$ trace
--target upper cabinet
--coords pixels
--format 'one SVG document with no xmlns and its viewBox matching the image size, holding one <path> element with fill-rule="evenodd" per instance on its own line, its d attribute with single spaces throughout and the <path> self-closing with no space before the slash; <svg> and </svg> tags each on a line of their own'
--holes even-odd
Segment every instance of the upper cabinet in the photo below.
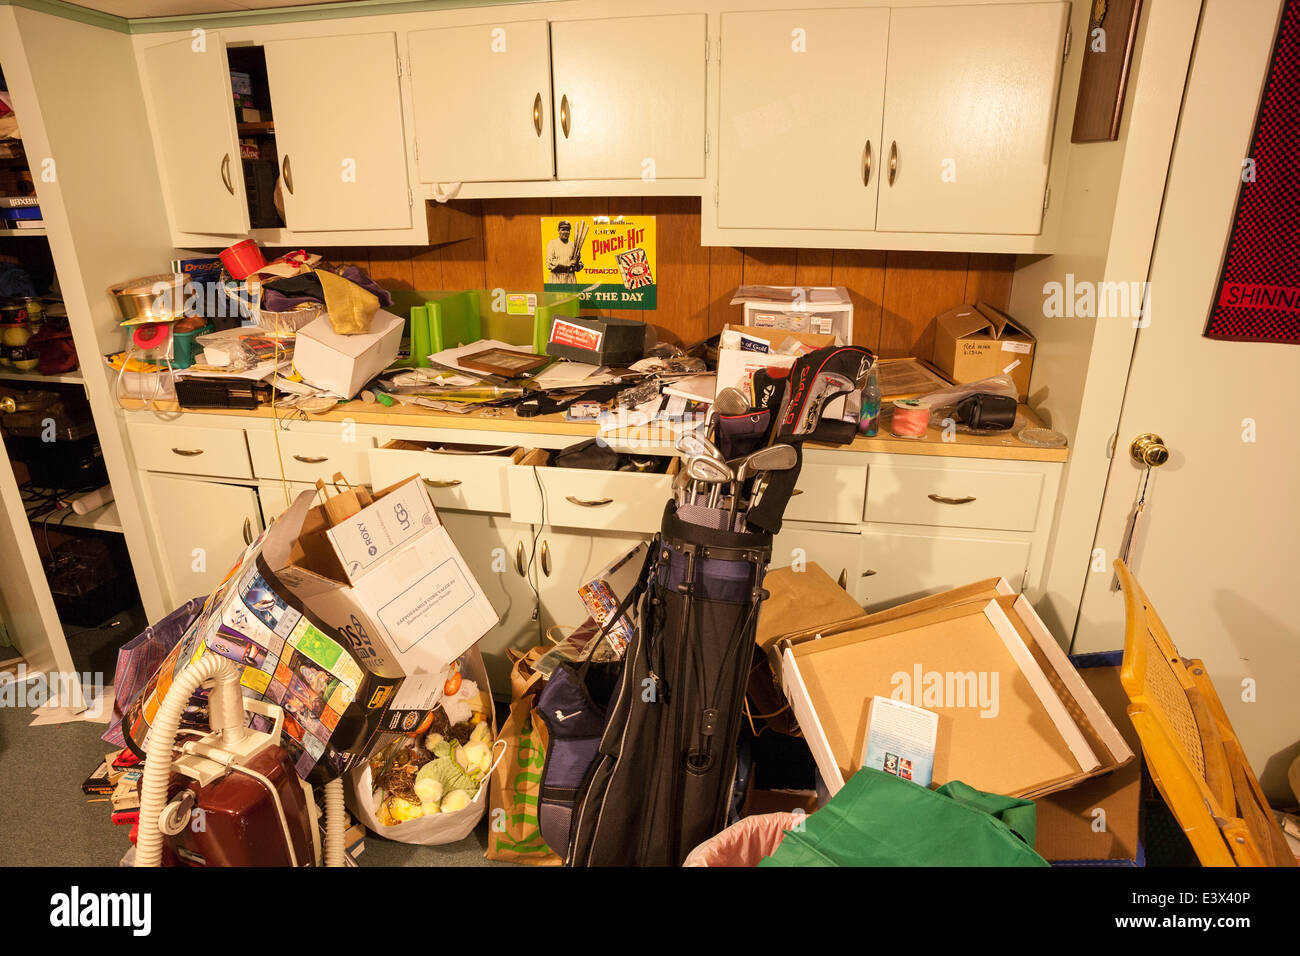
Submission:
<svg viewBox="0 0 1300 956">
<path fill-rule="evenodd" d="M 152 102 L 156 146 L 175 230 L 239 234 L 249 230 L 249 218 L 226 51 L 219 31 L 207 33 L 204 43 L 190 37 L 150 48 L 143 53 L 145 88 Z"/>
<path fill-rule="evenodd" d="M 419 180 L 424 183 L 537 181 L 554 178 L 554 137 L 552 131 L 550 33 L 545 19 L 414 31 L 408 34 L 414 125 Z"/>
<path fill-rule="evenodd" d="M 409 228 L 411 224 L 411 198 L 408 185 L 395 34 L 379 33 L 276 41 L 265 44 L 266 64 L 274 110 L 276 146 L 279 154 L 286 225 L 293 231 L 329 231 Z"/>
<path fill-rule="evenodd" d="M 520 21 L 414 31 L 408 34 L 416 148 L 421 183 L 523 183 L 535 181 L 701 179 L 705 176 L 706 15 L 692 14 L 564 21 Z"/>
<path fill-rule="evenodd" d="M 718 147 L 712 228 L 705 222 L 705 242 L 908 248 L 996 248 L 999 242 L 984 237 L 1033 237 L 1041 233 L 1069 11 L 1066 2 L 722 13 L 720 20 Z"/>
<path fill-rule="evenodd" d="M 882 231 L 967 233 L 1037 234 L 1041 227 L 1068 7 L 1063 3 L 893 9 L 890 19 L 884 117 L 885 180 L 880 187 L 875 228 Z"/>
<path fill-rule="evenodd" d="M 718 224 L 722 227 L 872 229 L 875 225 L 881 162 L 881 133 L 890 9 L 885 8 L 726 13 L 720 18 L 725 58 L 720 87 Z"/>
<path fill-rule="evenodd" d="M 552 64 L 557 176 L 563 180 L 600 179 L 675 179 L 704 177 L 706 17 L 702 14 L 568 21 L 551 23 Z"/>
</svg>

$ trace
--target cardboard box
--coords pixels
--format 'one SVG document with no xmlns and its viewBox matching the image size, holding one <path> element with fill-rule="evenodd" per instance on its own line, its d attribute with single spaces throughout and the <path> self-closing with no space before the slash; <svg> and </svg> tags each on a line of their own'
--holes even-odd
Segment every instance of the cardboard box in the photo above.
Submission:
<svg viewBox="0 0 1300 956">
<path fill-rule="evenodd" d="M 741 304 L 744 326 L 816 334 L 833 334 L 844 346 L 853 342 L 853 304 L 847 289 L 843 287 L 806 287 L 749 285 L 739 287 L 730 304 Z"/>
<path fill-rule="evenodd" d="M 345 398 L 353 398 L 369 380 L 389 366 L 397 357 L 405 324 L 405 319 L 379 309 L 372 318 L 370 329 L 367 333 L 341 335 L 333 331 L 328 314 L 313 320 L 297 332 L 293 358 L 294 366 L 307 383 Z"/>
<path fill-rule="evenodd" d="M 1049 862 L 1060 864 L 1099 866 L 1143 866 L 1146 860 L 1142 839 L 1142 762 L 1137 758 L 1107 774 L 1082 782 L 1079 786 L 1038 798 L 1035 850 Z M 1122 651 L 1081 656 L 1070 658 L 1080 676 L 1134 752 L 1140 754 L 1139 740 L 1127 714 L 1128 700 L 1119 677 Z"/>
<path fill-rule="evenodd" d="M 779 673 L 780 661 L 779 641 L 785 636 L 807 630 L 818 631 L 822 628 L 862 617 L 862 607 L 815 562 L 809 562 L 800 571 L 790 567 L 767 570 L 763 585 L 770 595 L 762 604 L 755 633 L 755 641 L 761 651 L 768 655 L 774 673 Z"/>
<path fill-rule="evenodd" d="M 1036 344 L 1034 336 L 1000 311 L 982 302 L 975 305 L 961 305 L 938 315 L 935 320 L 935 340 L 932 363 L 957 383 L 968 383 L 1007 372 L 1015 384 L 1021 403 L 1027 398 Z"/>
<path fill-rule="evenodd" d="M 278 557 L 273 573 L 328 620 L 345 607 L 361 614 L 352 620 L 381 638 L 406 674 L 438 674 L 499 622 L 498 617 L 439 519 L 420 478 L 413 476 L 373 495 L 373 501 L 344 517 L 330 515 L 325 504 L 310 508 L 294 546 Z"/>
<path fill-rule="evenodd" d="M 781 639 L 783 687 L 831 795 L 857 770 L 869 699 L 876 694 L 902 699 L 939 712 L 941 720 L 934 776 L 935 787 L 955 778 L 984 790 L 1031 798 L 1062 789 L 1129 763 L 1135 755 L 1024 597 L 1013 593 L 1002 579 L 989 580 L 820 630 L 820 635 L 794 634 Z"/>
<path fill-rule="evenodd" d="M 723 348 L 719 350 L 716 383 L 717 390 L 734 386 L 748 395 L 751 376 L 756 369 L 767 367 L 791 368 L 798 356 L 776 353 L 786 340 L 793 339 L 814 349 L 835 345 L 835 337 L 831 335 L 789 332 L 781 329 L 746 327 L 726 325 L 723 330 L 743 331 L 746 335 L 763 339 L 771 343 L 773 351 L 769 353 L 754 352 L 743 349 Z"/>
</svg>

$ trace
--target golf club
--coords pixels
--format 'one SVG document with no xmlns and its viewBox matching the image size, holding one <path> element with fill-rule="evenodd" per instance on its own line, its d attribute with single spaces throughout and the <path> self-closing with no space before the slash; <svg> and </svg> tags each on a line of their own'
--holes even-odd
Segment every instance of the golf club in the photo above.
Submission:
<svg viewBox="0 0 1300 956">
<path fill-rule="evenodd" d="M 720 491 L 721 484 L 733 480 L 734 474 L 731 469 L 723 462 L 707 457 L 697 457 L 690 460 L 687 467 L 689 477 L 698 482 L 713 485 L 709 500 L 708 507 L 715 508 Z"/>
<path fill-rule="evenodd" d="M 797 451 L 793 446 L 786 444 L 774 444 L 760 449 L 745 457 L 740 463 L 735 473 L 737 489 L 732 498 L 729 527 L 734 527 L 744 481 L 751 474 L 792 469 L 797 461 Z"/>
</svg>

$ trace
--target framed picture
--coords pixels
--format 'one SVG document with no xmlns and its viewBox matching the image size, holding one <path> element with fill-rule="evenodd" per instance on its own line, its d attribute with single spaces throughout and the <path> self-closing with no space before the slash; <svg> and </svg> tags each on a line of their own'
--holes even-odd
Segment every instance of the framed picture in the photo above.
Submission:
<svg viewBox="0 0 1300 956">
<path fill-rule="evenodd" d="M 548 356 L 497 348 L 491 348 L 459 357 L 458 362 L 464 368 L 509 378 L 520 378 L 528 375 L 549 363 L 552 359 Z"/>
</svg>

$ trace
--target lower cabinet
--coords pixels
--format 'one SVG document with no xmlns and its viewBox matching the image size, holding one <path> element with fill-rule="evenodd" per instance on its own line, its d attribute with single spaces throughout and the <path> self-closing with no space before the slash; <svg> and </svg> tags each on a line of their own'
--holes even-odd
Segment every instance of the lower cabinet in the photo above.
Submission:
<svg viewBox="0 0 1300 956">
<path fill-rule="evenodd" d="M 250 486 L 220 483 L 148 473 L 143 476 L 156 544 L 172 606 L 177 606 L 195 596 L 208 594 L 218 586 L 246 546 L 263 528 L 262 507 L 257 490 Z"/>
<path fill-rule="evenodd" d="M 868 528 L 860 535 L 859 585 L 853 592 L 867 610 L 872 611 L 991 577 L 1003 577 L 1017 591 L 1021 590 L 1029 567 L 1031 546 L 1029 537 L 1006 534 L 951 531 L 917 532 L 884 531 Z"/>
<path fill-rule="evenodd" d="M 541 600 L 541 617 L 543 632 L 558 624 L 566 634 L 582 624 L 589 615 L 578 593 L 579 587 L 593 579 L 599 572 L 642 542 L 650 539 L 651 535 L 579 530 L 559 530 L 550 525 L 539 528 L 536 554 L 533 564 Z"/>
<path fill-rule="evenodd" d="M 773 542 L 772 556 L 769 564 L 770 568 L 790 567 L 811 563 L 816 564 L 859 601 L 859 564 L 861 556 L 861 534 L 856 526 L 837 531 L 808 528 L 795 523 L 785 522 Z"/>
</svg>

